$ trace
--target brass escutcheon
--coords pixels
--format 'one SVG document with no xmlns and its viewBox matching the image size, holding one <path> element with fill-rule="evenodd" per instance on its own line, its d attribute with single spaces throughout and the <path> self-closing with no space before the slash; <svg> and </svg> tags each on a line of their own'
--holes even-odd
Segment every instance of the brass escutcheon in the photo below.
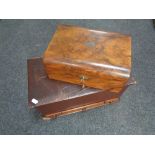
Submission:
<svg viewBox="0 0 155 155">
<path fill-rule="evenodd" d="M 82 84 L 82 88 L 84 88 L 85 87 L 84 82 L 84 80 L 88 80 L 88 77 L 83 75 L 80 75 L 80 80 Z"/>
</svg>

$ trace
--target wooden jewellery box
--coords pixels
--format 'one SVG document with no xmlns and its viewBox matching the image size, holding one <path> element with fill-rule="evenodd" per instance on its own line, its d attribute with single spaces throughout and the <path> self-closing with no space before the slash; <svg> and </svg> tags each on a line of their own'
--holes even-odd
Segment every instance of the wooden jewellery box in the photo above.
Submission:
<svg viewBox="0 0 155 155">
<path fill-rule="evenodd" d="M 44 68 L 42 58 L 32 58 L 27 61 L 28 67 L 28 102 L 30 107 L 39 110 L 44 120 L 45 119 L 46 120 L 58 117 L 59 116 L 68 114 L 80 111 L 84 111 L 88 109 L 99 107 L 108 103 L 110 103 L 118 101 L 121 95 L 128 86 L 134 83 L 134 79 L 133 81 L 130 77 L 127 82 L 122 88 L 118 89 L 121 90 L 116 92 L 110 90 L 106 90 L 87 87 L 83 88 L 79 85 L 73 84 L 66 82 L 50 79 L 48 78 Z"/>
<path fill-rule="evenodd" d="M 104 90 L 110 90 L 111 92 L 115 92 L 119 93 L 122 89 L 127 83 L 130 77 L 131 67 L 131 36 L 117 33 L 94 30 L 73 26 L 63 25 L 59 25 L 57 29 L 50 42 L 47 49 L 45 50 L 43 58 L 43 63 L 47 74 L 49 79 L 53 79 L 71 83 L 74 84 L 82 85 L 83 87 L 87 86 L 92 88 L 96 88 Z"/>
</svg>

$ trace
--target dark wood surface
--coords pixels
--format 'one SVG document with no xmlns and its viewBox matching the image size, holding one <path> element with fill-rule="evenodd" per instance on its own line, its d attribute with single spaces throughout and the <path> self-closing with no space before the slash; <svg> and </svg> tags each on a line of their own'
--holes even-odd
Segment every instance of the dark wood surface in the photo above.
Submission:
<svg viewBox="0 0 155 155">
<path fill-rule="evenodd" d="M 57 29 L 49 44 L 47 49 L 44 54 L 43 60 L 45 68 L 49 78 L 86 86 L 97 88 L 105 90 L 109 90 L 115 92 L 119 92 L 121 89 L 127 82 L 130 77 L 131 65 L 131 38 L 129 35 L 125 35 L 118 33 L 100 31 L 96 30 L 92 30 L 84 28 L 73 26 L 60 25 Z"/>
<path fill-rule="evenodd" d="M 79 85 L 72 84 L 65 82 L 55 80 L 51 80 L 48 78 L 43 66 L 42 59 L 43 58 L 34 58 L 28 60 L 28 99 L 29 105 L 30 107 L 34 107 L 40 111 L 43 117 L 50 118 L 54 118 L 58 116 L 69 114 L 74 112 L 83 111 L 93 108 L 102 106 L 102 105 L 113 102 L 118 100 L 122 93 L 127 87 L 129 85 L 133 83 L 131 79 L 125 87 L 123 87 L 119 93 L 107 91 L 104 91 L 100 89 L 91 88 L 87 87 L 83 88 Z M 34 99 L 38 101 L 37 105 L 33 103 L 32 99 Z"/>
</svg>

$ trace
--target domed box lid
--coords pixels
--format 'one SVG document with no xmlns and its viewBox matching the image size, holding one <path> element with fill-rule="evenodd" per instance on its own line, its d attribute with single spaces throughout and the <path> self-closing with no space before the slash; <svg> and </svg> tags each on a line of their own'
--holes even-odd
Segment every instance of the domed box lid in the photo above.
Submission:
<svg viewBox="0 0 155 155">
<path fill-rule="evenodd" d="M 108 90 L 112 89 L 113 92 L 119 92 L 122 87 L 127 83 L 130 77 L 131 67 L 131 36 L 118 33 L 101 31 L 99 30 L 94 30 L 75 26 L 63 25 L 59 25 L 50 42 L 47 48 L 44 53 L 43 60 L 44 66 L 49 79 L 53 79 L 67 82 L 84 86 L 102 89 L 103 90 Z"/>
</svg>

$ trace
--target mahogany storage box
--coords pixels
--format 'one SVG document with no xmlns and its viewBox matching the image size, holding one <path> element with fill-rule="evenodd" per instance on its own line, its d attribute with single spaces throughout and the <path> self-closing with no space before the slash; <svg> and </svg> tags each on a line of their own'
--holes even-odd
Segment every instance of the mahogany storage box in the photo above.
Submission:
<svg viewBox="0 0 155 155">
<path fill-rule="evenodd" d="M 111 92 L 115 92 L 119 93 L 121 90 L 127 83 L 130 77 L 131 67 L 131 36 L 117 33 L 94 30 L 73 26 L 63 25 L 59 25 L 57 29 L 44 53 L 43 60 L 44 66 L 47 73 L 49 79 L 53 79 L 67 82 L 84 86 L 106 90 L 110 90 Z"/>
<path fill-rule="evenodd" d="M 92 88 L 87 87 L 83 88 L 80 85 L 72 84 L 65 82 L 55 80 L 51 80 L 48 78 L 43 65 L 42 58 L 32 58 L 27 61 L 28 67 L 28 99 L 29 105 L 31 108 L 35 108 L 41 112 L 43 118 L 46 119 L 56 118 L 58 116 L 69 114 L 74 112 L 83 111 L 93 108 L 102 106 L 102 105 L 113 102 L 119 100 L 120 96 L 129 85 L 134 83 L 134 80 L 130 79 L 128 81 L 125 86 L 121 87 L 119 92 L 114 92 L 110 90 L 104 90 Z"/>
</svg>

